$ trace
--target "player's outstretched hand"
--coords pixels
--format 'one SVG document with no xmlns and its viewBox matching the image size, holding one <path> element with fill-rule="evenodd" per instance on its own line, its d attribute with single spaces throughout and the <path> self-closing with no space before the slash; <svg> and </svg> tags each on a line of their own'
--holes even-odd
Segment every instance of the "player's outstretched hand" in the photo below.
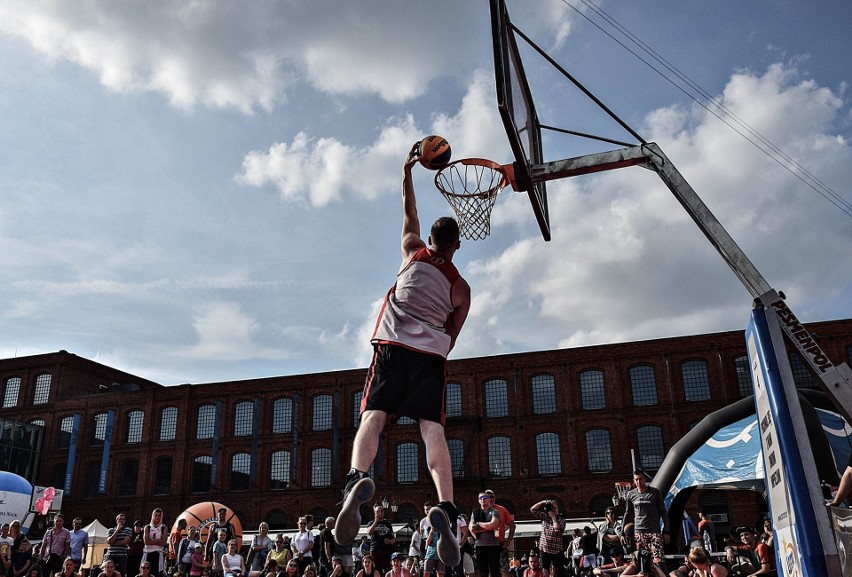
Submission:
<svg viewBox="0 0 852 577">
<path fill-rule="evenodd" d="M 405 167 L 409 168 L 416 162 L 420 155 L 420 141 L 418 141 L 413 144 L 411 149 L 406 160 Z"/>
</svg>

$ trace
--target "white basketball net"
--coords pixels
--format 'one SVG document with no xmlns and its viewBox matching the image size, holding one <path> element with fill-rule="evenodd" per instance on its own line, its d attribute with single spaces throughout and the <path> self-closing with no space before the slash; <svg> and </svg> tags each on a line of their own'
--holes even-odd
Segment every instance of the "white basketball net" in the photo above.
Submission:
<svg viewBox="0 0 852 577">
<path fill-rule="evenodd" d="M 492 209 L 498 193 L 509 183 L 507 176 L 500 165 L 484 159 L 463 159 L 449 164 L 438 172 L 435 177 L 435 184 L 455 212 L 459 225 L 461 236 L 469 240 L 482 240 L 490 234 L 490 218 Z"/>
</svg>

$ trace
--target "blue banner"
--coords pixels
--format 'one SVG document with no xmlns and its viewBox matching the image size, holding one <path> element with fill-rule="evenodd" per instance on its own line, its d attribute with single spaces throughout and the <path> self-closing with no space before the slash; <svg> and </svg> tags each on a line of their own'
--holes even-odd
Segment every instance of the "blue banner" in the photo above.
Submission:
<svg viewBox="0 0 852 577">
<path fill-rule="evenodd" d="M 107 413 L 102 457 L 98 488 L 98 492 L 101 494 L 106 494 L 107 475 L 109 463 L 112 433 L 115 417 L 115 410 L 109 409 Z"/>
<path fill-rule="evenodd" d="M 81 418 L 81 414 L 74 414 L 72 420 L 72 426 L 70 434 L 69 446 L 64 485 L 63 489 L 65 495 L 71 495 L 72 488 L 73 472 L 75 464 L 78 440 Z"/>
</svg>

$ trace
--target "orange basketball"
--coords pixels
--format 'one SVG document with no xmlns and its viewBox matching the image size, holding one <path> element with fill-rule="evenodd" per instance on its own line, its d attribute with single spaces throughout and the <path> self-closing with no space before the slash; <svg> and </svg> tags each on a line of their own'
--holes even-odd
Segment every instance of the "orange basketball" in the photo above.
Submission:
<svg viewBox="0 0 852 577">
<path fill-rule="evenodd" d="M 420 155 L 419 160 L 422 166 L 431 170 L 437 170 L 445 166 L 450 162 L 451 156 L 451 147 L 446 139 L 437 135 L 431 135 L 422 139 L 420 145 Z"/>
</svg>

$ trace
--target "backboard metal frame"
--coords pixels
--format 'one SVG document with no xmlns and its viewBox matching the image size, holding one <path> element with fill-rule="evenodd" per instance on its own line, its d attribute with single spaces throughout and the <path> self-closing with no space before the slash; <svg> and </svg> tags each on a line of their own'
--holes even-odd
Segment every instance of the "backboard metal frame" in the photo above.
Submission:
<svg viewBox="0 0 852 577">
<path fill-rule="evenodd" d="M 504 0 L 490 0 L 491 7 L 492 29 L 498 109 L 515 159 L 512 184 L 514 190 L 527 192 L 544 240 L 551 240 L 550 224 L 545 181 L 533 180 L 531 174 L 533 167 L 543 163 L 541 128 L 516 41 Z"/>
</svg>

